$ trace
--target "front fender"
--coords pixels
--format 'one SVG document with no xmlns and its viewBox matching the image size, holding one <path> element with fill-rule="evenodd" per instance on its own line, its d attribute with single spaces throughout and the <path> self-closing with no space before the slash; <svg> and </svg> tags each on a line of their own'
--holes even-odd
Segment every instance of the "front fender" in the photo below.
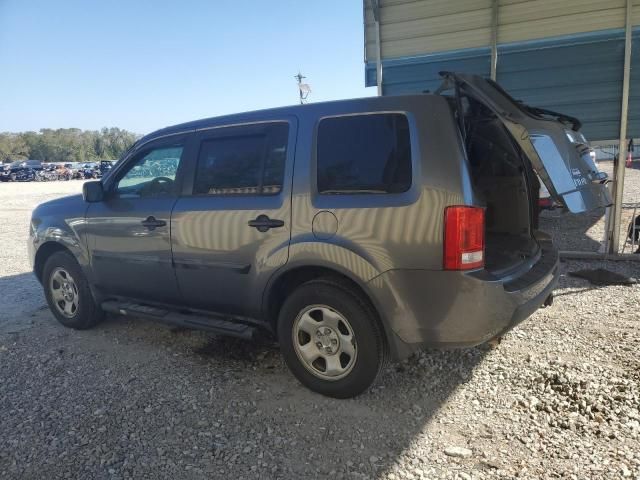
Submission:
<svg viewBox="0 0 640 480">
<path fill-rule="evenodd" d="M 44 260 L 41 255 L 63 248 L 70 251 L 85 271 L 89 265 L 89 257 L 85 237 L 85 220 L 86 204 L 79 205 L 80 208 L 71 208 L 62 215 L 58 211 L 47 204 L 43 204 L 35 209 L 32 215 L 28 245 L 29 256 L 32 267 L 37 274 Z"/>
</svg>

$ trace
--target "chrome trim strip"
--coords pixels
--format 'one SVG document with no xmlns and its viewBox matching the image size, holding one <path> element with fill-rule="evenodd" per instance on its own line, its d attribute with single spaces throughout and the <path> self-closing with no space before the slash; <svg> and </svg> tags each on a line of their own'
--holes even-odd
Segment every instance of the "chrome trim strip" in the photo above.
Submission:
<svg viewBox="0 0 640 480">
<path fill-rule="evenodd" d="M 197 133 L 210 130 L 227 128 L 256 125 L 264 124 L 279 123 L 284 123 L 291 124 L 290 120 L 278 119 L 269 120 L 251 121 L 237 123 L 216 125 L 207 127 L 198 128 L 194 130 Z"/>
</svg>

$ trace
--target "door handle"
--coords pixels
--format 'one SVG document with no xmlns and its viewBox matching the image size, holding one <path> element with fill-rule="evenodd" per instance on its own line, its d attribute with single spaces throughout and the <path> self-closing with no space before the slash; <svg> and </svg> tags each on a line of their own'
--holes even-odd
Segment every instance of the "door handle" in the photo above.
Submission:
<svg viewBox="0 0 640 480">
<path fill-rule="evenodd" d="M 278 228 L 284 226 L 284 221 L 275 219 L 270 219 L 267 215 L 261 214 L 255 220 L 251 220 L 248 222 L 248 226 L 256 228 L 259 232 L 265 232 L 272 228 Z"/>
<path fill-rule="evenodd" d="M 149 217 L 141 222 L 141 224 L 149 230 L 152 231 L 156 229 L 154 228 L 166 226 L 166 221 L 161 220 L 157 220 L 154 216 L 149 216 Z"/>
</svg>

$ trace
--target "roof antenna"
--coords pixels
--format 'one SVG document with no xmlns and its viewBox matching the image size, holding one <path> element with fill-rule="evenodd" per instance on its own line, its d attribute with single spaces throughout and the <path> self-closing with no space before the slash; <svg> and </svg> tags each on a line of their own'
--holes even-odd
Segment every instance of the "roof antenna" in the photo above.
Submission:
<svg viewBox="0 0 640 480">
<path fill-rule="evenodd" d="M 311 89 L 310 85 L 306 83 L 302 83 L 302 80 L 306 78 L 299 71 L 298 74 L 293 77 L 297 80 L 299 93 L 299 98 L 300 104 L 306 104 L 308 95 L 311 93 Z"/>
</svg>

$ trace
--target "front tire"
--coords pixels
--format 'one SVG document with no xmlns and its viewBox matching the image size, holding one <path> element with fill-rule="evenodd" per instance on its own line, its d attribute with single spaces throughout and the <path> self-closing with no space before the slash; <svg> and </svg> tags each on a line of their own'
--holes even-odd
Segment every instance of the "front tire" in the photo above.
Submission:
<svg viewBox="0 0 640 480">
<path fill-rule="evenodd" d="M 290 370 L 301 383 L 313 391 L 335 398 L 351 398 L 365 391 L 376 379 L 386 362 L 386 347 L 376 313 L 363 296 L 350 286 L 331 279 L 316 279 L 301 285 L 286 299 L 281 309 L 278 322 L 278 336 L 283 356 Z"/>
<path fill-rule="evenodd" d="M 94 301 L 88 282 L 75 258 L 67 252 L 56 252 L 47 259 L 43 271 L 42 281 L 47 302 L 52 312 L 58 321 L 65 326 L 76 329 L 87 329 L 93 327 L 103 319 L 104 313 Z"/>
</svg>

